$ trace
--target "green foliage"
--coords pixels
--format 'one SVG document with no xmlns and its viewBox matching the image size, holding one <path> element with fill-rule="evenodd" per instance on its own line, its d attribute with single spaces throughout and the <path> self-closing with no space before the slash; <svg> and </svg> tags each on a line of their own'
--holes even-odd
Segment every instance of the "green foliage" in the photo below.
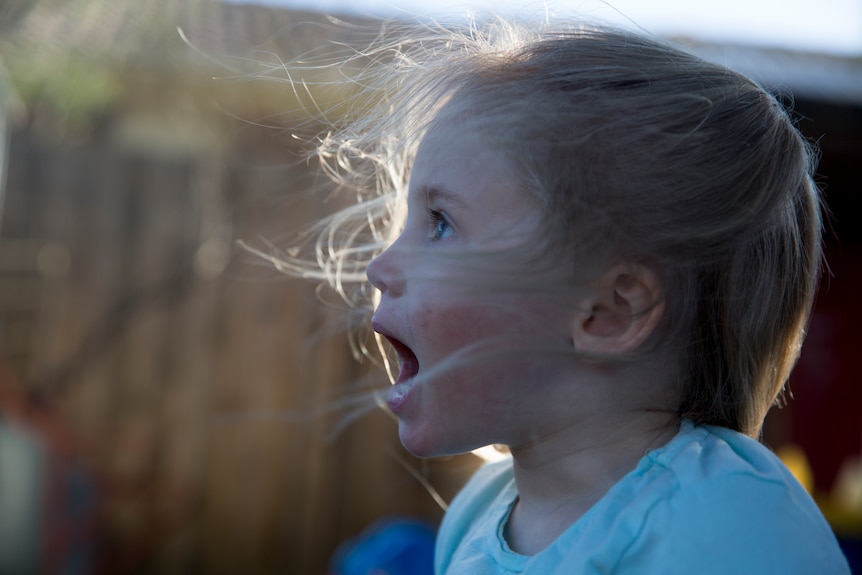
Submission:
<svg viewBox="0 0 862 575">
<path fill-rule="evenodd" d="M 121 83 L 116 74 L 108 67 L 80 54 L 70 53 L 61 54 L 57 53 L 27 54 L 20 52 L 6 55 L 6 63 L 12 83 L 31 117 L 38 117 L 39 122 L 60 123 L 64 129 L 73 129 L 89 125 L 93 120 L 111 107 L 121 95 Z"/>
</svg>

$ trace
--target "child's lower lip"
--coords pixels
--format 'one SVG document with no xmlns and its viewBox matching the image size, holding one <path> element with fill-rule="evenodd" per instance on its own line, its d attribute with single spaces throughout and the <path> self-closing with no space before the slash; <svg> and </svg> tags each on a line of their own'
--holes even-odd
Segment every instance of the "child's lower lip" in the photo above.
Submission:
<svg viewBox="0 0 862 575">
<path fill-rule="evenodd" d="M 407 382 L 397 382 L 389 390 L 387 398 L 387 404 L 389 408 L 393 413 L 397 414 L 404 410 L 411 394 L 412 386 Z"/>
</svg>

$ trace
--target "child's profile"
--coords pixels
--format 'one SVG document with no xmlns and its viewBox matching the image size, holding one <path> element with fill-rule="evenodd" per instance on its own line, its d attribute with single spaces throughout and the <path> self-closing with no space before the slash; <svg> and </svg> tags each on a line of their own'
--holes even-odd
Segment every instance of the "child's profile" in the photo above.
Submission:
<svg viewBox="0 0 862 575">
<path fill-rule="evenodd" d="M 821 198 L 812 178 L 815 155 L 781 104 L 755 82 L 735 72 L 639 34 L 593 24 L 517 25 L 496 21 L 462 30 L 432 27 L 378 48 L 358 85 L 364 87 L 354 120 L 322 138 L 316 153 L 344 188 L 356 193 L 360 201 L 324 222 L 314 265 L 338 288 L 355 279 L 385 353 L 398 360 L 384 401 L 399 420 L 400 441 L 412 454 L 425 457 L 463 453 L 495 443 L 506 446 L 511 456 L 481 468 L 450 506 L 437 537 L 436 573 L 850 573 L 834 536 L 812 500 L 773 454 L 757 441 L 767 412 L 778 401 L 800 350 L 821 268 Z"/>
</svg>

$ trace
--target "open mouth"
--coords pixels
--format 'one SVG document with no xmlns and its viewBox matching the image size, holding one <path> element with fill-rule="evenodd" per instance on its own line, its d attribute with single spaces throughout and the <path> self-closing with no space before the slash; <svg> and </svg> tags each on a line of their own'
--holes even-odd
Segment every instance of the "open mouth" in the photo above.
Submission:
<svg viewBox="0 0 862 575">
<path fill-rule="evenodd" d="M 397 355 L 400 369 L 395 385 L 402 383 L 411 379 L 416 376 L 419 370 L 419 363 L 417 357 L 408 346 L 393 337 L 383 334 L 392 346 Z"/>
</svg>

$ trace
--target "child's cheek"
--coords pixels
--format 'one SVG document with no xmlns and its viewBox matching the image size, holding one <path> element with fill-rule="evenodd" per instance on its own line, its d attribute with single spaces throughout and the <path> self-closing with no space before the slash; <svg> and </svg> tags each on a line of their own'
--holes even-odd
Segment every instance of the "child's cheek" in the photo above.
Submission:
<svg viewBox="0 0 862 575">
<path fill-rule="evenodd" d="M 423 306 L 415 318 L 413 326 L 415 335 L 422 339 L 429 338 L 431 342 L 450 341 L 464 342 L 474 338 L 476 334 L 477 322 L 481 323 L 481 319 L 474 306 L 454 306 L 450 307 L 436 306 Z"/>
<path fill-rule="evenodd" d="M 438 305 L 428 302 L 414 315 L 413 328 L 414 336 L 431 346 L 431 350 L 438 359 L 474 345 L 482 349 L 482 342 L 491 343 L 498 338 L 505 338 L 515 327 L 516 321 L 512 321 L 508 314 L 498 306 L 477 300 L 470 300 Z"/>
</svg>

